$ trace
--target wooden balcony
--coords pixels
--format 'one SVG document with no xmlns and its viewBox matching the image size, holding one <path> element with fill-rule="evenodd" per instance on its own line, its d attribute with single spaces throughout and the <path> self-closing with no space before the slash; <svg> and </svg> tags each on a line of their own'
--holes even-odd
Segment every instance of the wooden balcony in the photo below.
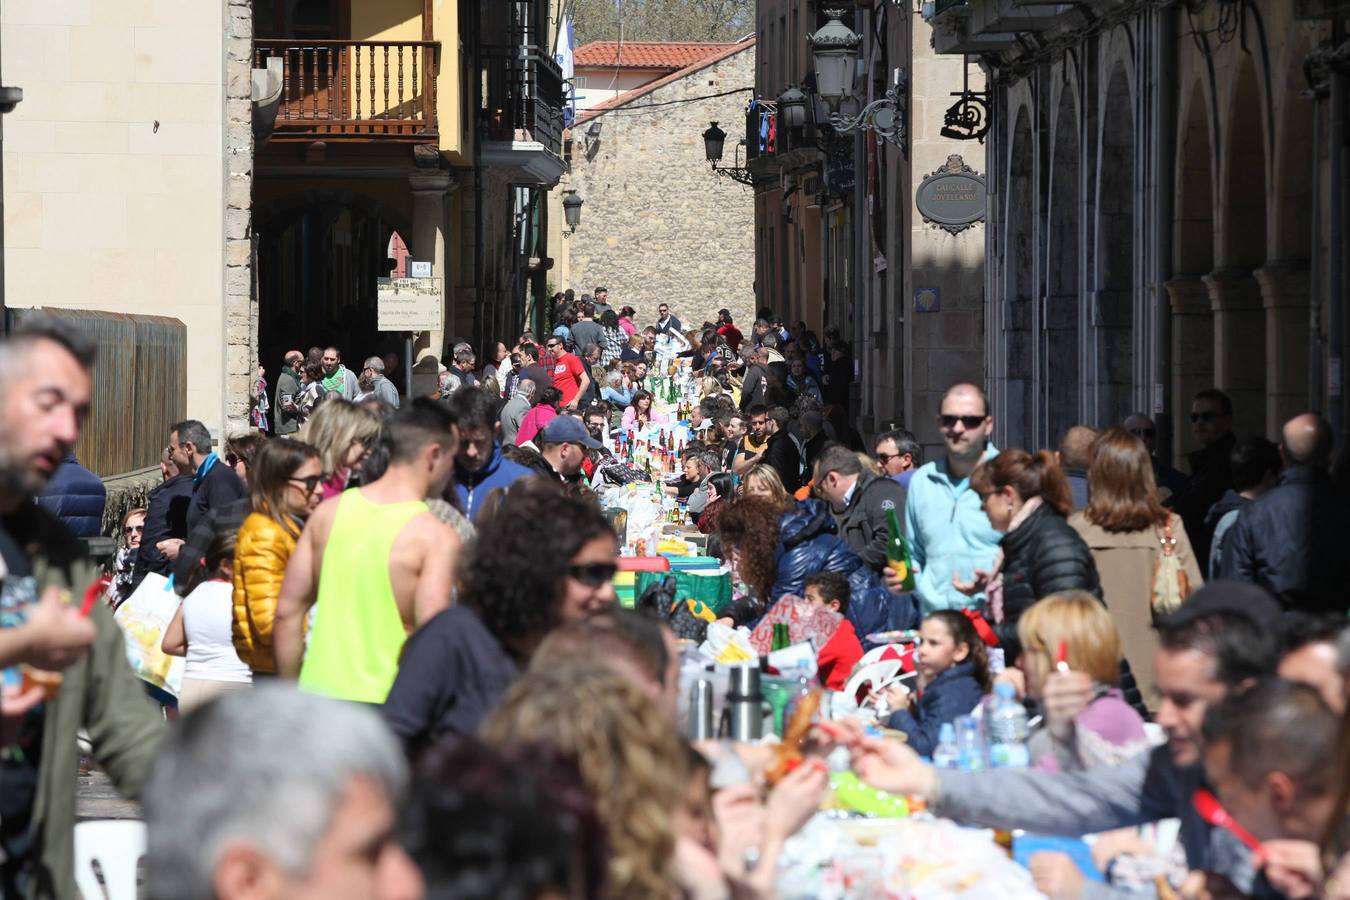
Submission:
<svg viewBox="0 0 1350 900">
<path fill-rule="evenodd" d="M 283 59 L 283 88 L 271 141 L 365 141 L 431 143 L 437 142 L 436 91 L 440 49 L 439 41 L 258 40 L 254 42 L 254 68 L 266 68 L 268 57 Z"/>
</svg>

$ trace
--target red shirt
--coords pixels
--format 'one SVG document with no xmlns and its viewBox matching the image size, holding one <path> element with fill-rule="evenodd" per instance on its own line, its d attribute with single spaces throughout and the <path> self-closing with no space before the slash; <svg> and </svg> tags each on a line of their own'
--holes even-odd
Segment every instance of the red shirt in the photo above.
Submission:
<svg viewBox="0 0 1350 900">
<path fill-rule="evenodd" d="M 568 406 L 572 404 L 580 391 L 581 376 L 585 373 L 585 368 L 578 357 L 570 353 L 562 353 L 553 365 L 553 386 L 562 393 L 562 406 Z"/>
<path fill-rule="evenodd" d="M 845 687 L 853 669 L 864 653 L 852 623 L 844 618 L 835 632 L 818 653 L 818 678 L 827 689 L 838 691 Z"/>
<path fill-rule="evenodd" d="M 717 333 L 724 338 L 733 352 L 738 352 L 743 339 L 743 335 L 733 324 L 728 322 L 721 325 L 717 328 Z"/>
</svg>

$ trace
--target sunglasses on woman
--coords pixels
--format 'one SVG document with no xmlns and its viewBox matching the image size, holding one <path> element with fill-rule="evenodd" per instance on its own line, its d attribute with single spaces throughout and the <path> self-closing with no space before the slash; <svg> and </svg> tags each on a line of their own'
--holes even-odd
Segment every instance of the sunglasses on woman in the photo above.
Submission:
<svg viewBox="0 0 1350 900">
<path fill-rule="evenodd" d="M 312 475 L 301 478 L 293 477 L 286 479 L 290 482 L 303 486 L 307 494 L 311 494 L 315 492 L 321 484 L 323 480 L 323 475 Z"/>
<path fill-rule="evenodd" d="M 144 525 L 128 525 L 123 530 L 123 534 L 126 536 L 130 536 L 134 534 L 143 534 L 144 530 Z"/>
<path fill-rule="evenodd" d="M 592 563 L 570 566 L 566 571 L 569 576 L 587 586 L 593 588 L 599 587 L 613 580 L 618 568 L 615 563 Z"/>
<path fill-rule="evenodd" d="M 232 452 L 227 452 L 224 458 L 228 467 L 235 468 L 242 460 L 239 456 Z"/>
</svg>

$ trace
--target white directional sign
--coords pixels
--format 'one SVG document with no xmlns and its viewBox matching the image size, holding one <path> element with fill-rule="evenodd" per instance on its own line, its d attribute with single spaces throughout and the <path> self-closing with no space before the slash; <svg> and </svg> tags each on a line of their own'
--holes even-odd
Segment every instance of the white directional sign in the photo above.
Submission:
<svg viewBox="0 0 1350 900">
<path fill-rule="evenodd" d="M 442 278 L 380 278 L 377 287 L 377 331 L 384 332 L 438 331 L 442 328 L 443 299 Z"/>
</svg>

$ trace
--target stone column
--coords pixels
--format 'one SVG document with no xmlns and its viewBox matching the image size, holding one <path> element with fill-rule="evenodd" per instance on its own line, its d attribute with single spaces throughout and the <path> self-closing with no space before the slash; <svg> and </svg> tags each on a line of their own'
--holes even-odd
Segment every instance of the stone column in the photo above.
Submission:
<svg viewBox="0 0 1350 900">
<path fill-rule="evenodd" d="M 410 187 L 413 194 L 413 215 L 411 248 L 413 260 L 432 262 L 432 276 L 442 279 L 442 298 L 449 297 L 446 249 L 446 201 L 450 183 L 449 172 L 433 169 L 409 176 Z M 421 335 L 413 351 L 419 357 L 425 349 L 438 356 L 442 353 L 446 326 L 452 321 L 452 309 L 447 302 L 443 308 L 442 330 Z"/>
<path fill-rule="evenodd" d="M 219 437 L 250 428 L 249 411 L 258 356 L 257 342 L 258 312 L 253 288 L 251 202 L 254 145 L 252 129 L 252 0 L 229 0 L 226 39 L 226 112 L 224 157 L 226 169 L 224 221 L 224 289 L 223 308 L 224 330 L 224 433 Z M 269 361 L 270 384 L 275 385 L 275 361 Z"/>
<path fill-rule="evenodd" d="M 1230 396 L 1234 405 L 1234 431 L 1240 435 L 1266 434 L 1265 383 L 1265 319 L 1260 288 L 1250 269 L 1225 266 L 1203 277 L 1209 293 L 1214 316 L 1214 357 L 1215 385 Z"/>
<path fill-rule="evenodd" d="M 1191 398 L 1198 392 L 1215 384 L 1215 324 L 1208 288 L 1199 276 L 1181 276 L 1165 283 L 1171 307 L 1171 359 L 1172 433 L 1173 437 L 1172 464 L 1181 468 L 1185 453 L 1194 448 L 1190 446 L 1189 414 Z"/>
<path fill-rule="evenodd" d="M 1261 289 L 1265 315 L 1266 430 L 1268 434 L 1275 434 L 1288 419 L 1307 409 L 1309 396 L 1309 266 L 1304 260 L 1272 261 L 1253 273 Z"/>
</svg>

